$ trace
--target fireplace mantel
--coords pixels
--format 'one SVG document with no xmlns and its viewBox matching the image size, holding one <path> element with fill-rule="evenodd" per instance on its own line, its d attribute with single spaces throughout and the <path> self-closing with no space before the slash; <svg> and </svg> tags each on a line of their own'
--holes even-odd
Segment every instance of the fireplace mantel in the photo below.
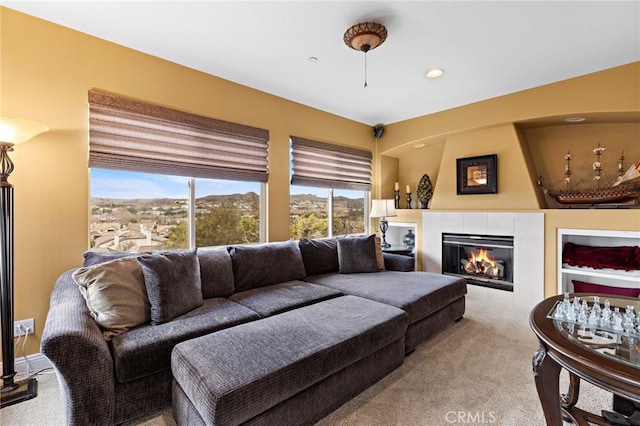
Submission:
<svg viewBox="0 0 640 426">
<path fill-rule="evenodd" d="M 488 298 L 504 305 L 515 305 L 529 310 L 544 298 L 544 213 L 496 212 L 449 212 L 429 211 L 422 214 L 422 263 L 425 271 L 442 273 L 442 233 L 457 233 L 514 236 L 514 289 L 512 293 L 490 288 L 468 286 L 469 291 L 477 292 Z"/>
</svg>

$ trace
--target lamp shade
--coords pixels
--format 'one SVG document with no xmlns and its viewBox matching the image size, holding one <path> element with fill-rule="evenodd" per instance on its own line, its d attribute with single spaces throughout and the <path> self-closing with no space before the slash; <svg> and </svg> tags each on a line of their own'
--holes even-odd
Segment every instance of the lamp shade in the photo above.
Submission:
<svg viewBox="0 0 640 426">
<path fill-rule="evenodd" d="M 371 210 L 370 217 L 374 218 L 387 217 L 392 217 L 396 216 L 395 203 L 394 199 L 373 199 L 372 202 L 372 206 Z"/>
<path fill-rule="evenodd" d="M 29 140 L 41 133 L 48 131 L 48 127 L 37 122 L 8 115 L 0 115 L 0 143 L 20 144 Z"/>
</svg>

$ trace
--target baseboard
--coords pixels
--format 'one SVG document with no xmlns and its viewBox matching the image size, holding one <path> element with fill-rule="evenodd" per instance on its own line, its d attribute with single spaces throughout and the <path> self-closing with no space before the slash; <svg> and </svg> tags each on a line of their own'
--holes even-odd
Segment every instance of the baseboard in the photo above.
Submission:
<svg viewBox="0 0 640 426">
<path fill-rule="evenodd" d="M 28 364 L 24 357 L 16 357 L 14 365 L 17 376 L 22 376 L 34 373 L 43 369 L 50 368 L 53 366 L 48 359 L 42 353 L 38 353 L 27 356 Z M 25 377 L 16 377 L 19 379 L 23 379 Z M 0 363 L 0 370 L 2 367 L 2 363 Z"/>
</svg>

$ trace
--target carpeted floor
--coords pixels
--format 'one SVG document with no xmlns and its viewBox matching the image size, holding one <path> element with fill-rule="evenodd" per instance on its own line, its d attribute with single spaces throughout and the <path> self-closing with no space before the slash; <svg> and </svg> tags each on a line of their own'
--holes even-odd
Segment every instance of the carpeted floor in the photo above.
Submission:
<svg viewBox="0 0 640 426">
<path fill-rule="evenodd" d="M 538 343 L 528 324 L 528 311 L 497 306 L 486 301 L 470 288 L 465 318 L 421 345 L 406 359 L 402 366 L 322 420 L 318 426 L 409 425 L 494 424 L 512 426 L 545 425 L 531 371 L 531 360 Z M 0 424 L 5 425 L 55 425 L 64 424 L 55 375 L 51 374 L 39 375 L 39 395 L 35 399 L 0 410 Z M 583 381 L 578 405 L 595 413 L 611 408 L 611 395 Z M 154 426 L 175 425 L 169 409 L 150 418 L 137 421 L 135 425 Z M 562 381 L 566 390 L 567 377 L 563 374 Z"/>
</svg>

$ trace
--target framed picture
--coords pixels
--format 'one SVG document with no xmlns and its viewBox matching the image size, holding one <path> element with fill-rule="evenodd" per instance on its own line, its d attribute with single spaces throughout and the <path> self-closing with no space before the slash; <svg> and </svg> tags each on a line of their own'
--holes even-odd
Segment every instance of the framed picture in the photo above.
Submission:
<svg viewBox="0 0 640 426">
<path fill-rule="evenodd" d="M 457 195 L 474 194 L 488 194 L 497 193 L 497 154 L 483 156 L 460 158 L 456 160 L 457 179 Z"/>
</svg>

